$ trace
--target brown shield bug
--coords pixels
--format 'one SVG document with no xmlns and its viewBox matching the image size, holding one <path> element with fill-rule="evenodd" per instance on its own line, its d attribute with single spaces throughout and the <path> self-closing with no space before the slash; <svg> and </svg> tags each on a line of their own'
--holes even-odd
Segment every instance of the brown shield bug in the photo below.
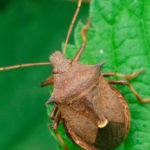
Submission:
<svg viewBox="0 0 150 150">
<path fill-rule="evenodd" d="M 129 82 L 123 80 L 117 81 L 112 80 L 107 82 L 103 77 L 115 76 L 124 77 L 122 78 L 130 79 L 134 78 L 138 75 L 143 72 L 142 70 L 134 73 L 130 75 L 126 75 L 118 73 L 102 73 L 100 69 L 104 63 L 93 65 L 88 65 L 80 63 L 78 61 L 83 51 L 86 44 L 86 31 L 90 24 L 87 24 L 82 31 L 82 36 L 84 42 L 73 59 L 67 59 L 61 52 L 57 51 L 50 56 L 50 61 L 53 66 L 53 75 L 49 79 L 42 83 L 42 86 L 49 84 L 54 84 L 54 89 L 52 94 L 47 103 L 47 104 L 54 103 L 56 104 L 50 118 L 54 120 L 53 128 L 63 145 L 65 149 L 68 149 L 64 142 L 62 140 L 57 130 L 58 125 L 61 119 L 63 119 L 65 127 L 67 133 L 75 143 L 81 147 L 86 150 L 108 150 L 113 149 L 119 145 L 124 139 L 127 135 L 129 130 L 130 124 L 130 114 L 128 106 L 122 94 L 115 88 L 110 86 L 110 84 L 120 84 L 127 85 L 140 102 L 150 102 L 150 99 L 142 99 L 130 84 Z"/>
<path fill-rule="evenodd" d="M 53 75 L 51 76 L 45 81 L 41 83 L 41 86 L 45 86 L 50 84 L 54 84 L 54 89 L 52 94 L 47 103 L 48 104 L 55 103 L 55 106 L 50 117 L 50 118 L 54 120 L 54 124 L 52 126 L 57 136 L 66 150 L 68 149 L 65 143 L 61 137 L 57 130 L 60 120 L 63 120 L 66 131 L 69 136 L 75 143 L 81 147 L 86 150 L 109 150 L 113 149 L 119 145 L 124 139 L 127 135 L 129 130 L 130 124 L 130 114 L 128 106 L 122 94 L 115 88 L 109 85 L 112 84 L 120 84 L 127 85 L 140 102 L 150 102 L 150 99 L 142 99 L 139 95 L 130 84 L 128 81 L 121 80 L 117 81 L 113 80 L 107 81 L 103 77 L 116 76 L 122 77 L 126 79 L 130 79 L 134 78 L 143 71 L 137 72 L 130 75 L 124 75 L 124 74 L 109 72 L 111 73 L 102 73 L 100 70 L 104 63 L 93 65 L 88 65 L 78 62 L 86 45 L 86 32 L 89 27 L 89 21 L 86 26 L 83 28 L 82 33 L 83 43 L 73 59 L 69 59 L 64 56 L 61 52 L 57 51 L 50 56 L 50 62 L 31 64 L 25 64 L 13 66 L 2 68 L 0 70 L 4 70 L 36 65 L 42 65 L 51 64 L 53 67 Z M 79 0 L 77 9 L 74 16 L 73 20 L 69 29 L 64 48 L 64 54 L 66 47 L 75 20 L 79 10 L 82 0 Z"/>
</svg>

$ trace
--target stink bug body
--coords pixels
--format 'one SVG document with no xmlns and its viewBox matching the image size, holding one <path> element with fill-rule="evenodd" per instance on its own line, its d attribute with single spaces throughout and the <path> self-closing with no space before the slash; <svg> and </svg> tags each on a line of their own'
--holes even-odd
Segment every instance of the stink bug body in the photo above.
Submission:
<svg viewBox="0 0 150 150">
<path fill-rule="evenodd" d="M 112 84 L 120 84 L 127 85 L 140 102 L 150 102 L 149 98 L 143 100 L 130 84 L 129 82 L 123 80 L 115 81 L 116 80 L 106 81 L 103 77 L 116 76 L 122 77 L 126 79 L 130 79 L 134 78 L 138 75 L 143 72 L 143 70 L 134 73 L 130 75 L 128 75 L 117 73 L 103 73 L 99 70 L 104 64 L 104 63 L 93 65 L 89 65 L 83 64 L 78 61 L 86 45 L 86 32 L 89 27 L 89 21 L 86 26 L 83 28 L 82 33 L 83 43 L 73 59 L 67 59 L 61 52 L 57 51 L 50 56 L 50 61 L 53 67 L 53 75 L 49 79 L 42 83 L 42 86 L 49 84 L 54 84 L 53 92 L 51 96 L 47 102 L 47 104 L 54 103 L 56 104 L 53 111 L 51 115 L 51 119 L 54 119 L 54 123 L 52 126 L 56 134 L 62 143 L 65 149 L 68 149 L 58 132 L 57 128 L 61 119 L 63 119 L 65 128 L 67 133 L 74 142 L 81 147 L 86 150 L 109 150 L 113 149 L 119 145 L 124 140 L 128 133 L 130 125 L 130 114 L 128 106 L 125 99 L 120 91 L 109 85 Z"/>
</svg>

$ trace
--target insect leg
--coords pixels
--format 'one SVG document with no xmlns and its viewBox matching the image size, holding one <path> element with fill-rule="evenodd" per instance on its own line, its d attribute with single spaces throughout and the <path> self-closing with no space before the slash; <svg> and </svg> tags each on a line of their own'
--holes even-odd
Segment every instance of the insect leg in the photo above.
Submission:
<svg viewBox="0 0 150 150">
<path fill-rule="evenodd" d="M 53 120 L 55 119 L 56 114 L 58 110 L 58 107 L 55 105 L 51 114 L 50 115 L 50 119 Z"/>
<path fill-rule="evenodd" d="M 143 68 L 142 70 L 141 70 L 137 72 L 135 72 L 131 74 L 125 74 L 112 72 L 104 73 L 103 74 L 104 77 L 116 76 L 121 77 L 127 79 L 132 79 L 136 77 L 140 74 L 144 72 Z"/>
<path fill-rule="evenodd" d="M 54 130 L 57 130 L 59 123 L 61 119 L 61 112 L 59 110 L 58 114 L 55 119 L 54 122 L 53 126 Z"/>
<path fill-rule="evenodd" d="M 41 87 L 42 87 L 52 84 L 54 84 L 54 78 L 55 77 L 51 76 L 39 85 L 41 85 Z"/>
<path fill-rule="evenodd" d="M 74 58 L 73 57 L 73 62 L 78 61 L 79 60 L 82 53 L 86 45 L 86 33 L 88 29 L 90 26 L 90 20 L 88 17 L 88 22 L 87 23 L 83 28 L 81 32 L 83 43 L 80 48 L 77 52 Z"/>
<path fill-rule="evenodd" d="M 141 97 L 137 92 L 128 81 L 120 80 L 116 81 L 118 80 L 111 80 L 107 82 L 110 84 L 116 84 L 127 85 L 128 87 L 136 97 L 137 98 L 139 102 L 143 103 L 147 103 L 150 102 L 150 99 L 148 98 L 142 99 Z"/>
<path fill-rule="evenodd" d="M 61 114 L 60 110 L 54 121 L 54 124 L 49 126 L 52 127 L 57 137 L 61 143 L 65 150 L 69 150 L 64 141 L 59 133 L 57 129 L 61 119 Z M 55 109 L 59 109 L 55 107 L 54 110 L 55 112 Z"/>
</svg>

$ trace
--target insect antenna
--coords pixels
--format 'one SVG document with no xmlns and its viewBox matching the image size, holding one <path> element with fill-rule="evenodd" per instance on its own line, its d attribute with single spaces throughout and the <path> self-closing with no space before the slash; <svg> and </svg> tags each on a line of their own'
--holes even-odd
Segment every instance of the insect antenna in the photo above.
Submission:
<svg viewBox="0 0 150 150">
<path fill-rule="evenodd" d="M 21 64 L 5 67 L 0 67 L 0 71 L 8 70 L 20 68 L 26 67 L 37 66 L 49 65 L 52 63 L 48 62 L 41 62 L 37 63 L 33 63 Z"/>
<path fill-rule="evenodd" d="M 79 12 L 81 6 L 82 0 L 78 0 L 78 2 L 76 10 L 73 17 L 70 25 L 68 30 L 68 34 L 67 34 L 64 46 L 63 53 L 64 55 L 66 51 L 66 49 L 70 35 L 72 31 L 72 29 L 73 27 Z M 49 65 L 52 63 L 48 62 L 43 62 L 39 63 L 34 63 L 20 64 L 15 65 L 6 67 L 0 67 L 0 71 L 8 70 L 20 68 L 27 67 L 45 65 Z"/>
<path fill-rule="evenodd" d="M 67 46 L 70 36 L 71 33 L 75 22 L 79 12 L 81 6 L 82 0 L 78 0 L 78 2 L 76 10 L 73 17 L 70 25 L 68 31 L 65 42 L 63 50 L 63 54 L 65 54 Z"/>
<path fill-rule="evenodd" d="M 88 29 L 90 26 L 90 18 L 88 18 L 87 24 L 84 26 L 81 33 L 82 37 L 83 43 L 80 47 L 75 56 L 73 59 L 73 62 L 75 62 L 79 60 L 85 48 L 87 39 L 86 38 L 86 33 Z"/>
</svg>

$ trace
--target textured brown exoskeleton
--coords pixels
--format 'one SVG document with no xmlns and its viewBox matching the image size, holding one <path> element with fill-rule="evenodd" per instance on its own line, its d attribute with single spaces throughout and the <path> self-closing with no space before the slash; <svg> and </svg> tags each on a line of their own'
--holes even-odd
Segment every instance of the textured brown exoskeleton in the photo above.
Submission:
<svg viewBox="0 0 150 150">
<path fill-rule="evenodd" d="M 123 84 L 127 85 L 140 102 L 150 102 L 150 100 L 146 99 L 142 100 L 138 94 L 128 82 L 123 80 L 117 81 L 107 81 L 103 78 L 114 75 L 130 79 L 135 77 L 143 71 L 134 73 L 131 75 L 125 75 L 117 73 L 101 73 L 100 69 L 104 63 L 93 65 L 89 65 L 83 64 L 78 61 L 86 44 L 86 40 L 85 33 L 90 24 L 88 24 L 82 29 L 82 34 L 84 43 L 83 44 L 73 59 L 67 59 L 61 52 L 57 51 L 50 56 L 50 61 L 53 67 L 53 75 L 49 79 L 42 83 L 43 86 L 49 84 L 54 83 L 54 88 L 53 92 L 47 104 L 54 103 L 56 104 L 51 116 L 51 119 L 55 119 L 53 126 L 54 130 L 64 146 L 65 149 L 68 149 L 57 131 L 57 127 L 59 123 L 60 119 L 63 119 L 65 127 L 67 133 L 75 143 L 81 147 L 86 150 L 109 150 L 113 149 L 121 143 L 127 135 L 129 130 L 130 124 L 130 114 L 128 106 L 122 94 L 115 88 L 110 86 L 110 84 Z M 55 118 L 55 116 L 58 109 L 60 111 Z"/>
<path fill-rule="evenodd" d="M 107 81 L 103 78 L 114 75 L 130 79 L 135 77 L 143 71 L 134 73 L 131 75 L 125 75 L 117 73 L 101 73 L 100 69 L 104 63 L 93 65 L 89 65 L 83 64 L 78 61 L 86 44 L 86 31 L 90 24 L 87 24 L 82 31 L 83 40 L 84 42 L 75 56 L 72 60 L 65 57 L 61 52 L 57 51 L 50 56 L 50 61 L 53 67 L 53 75 L 46 81 L 42 83 L 43 86 L 54 82 L 54 89 L 52 95 L 46 104 L 55 103 L 56 105 L 52 113 L 51 118 L 55 120 L 53 127 L 57 135 L 60 138 L 66 150 L 67 148 L 61 138 L 57 131 L 57 127 L 59 123 L 60 119 L 63 119 L 66 131 L 73 141 L 84 149 L 87 150 L 109 150 L 113 149 L 121 143 L 127 135 L 129 130 L 130 124 L 130 114 L 128 106 L 122 94 L 115 88 L 110 86 L 110 84 L 124 84 L 128 86 L 140 102 L 150 102 L 150 100 L 146 99 L 142 100 L 138 94 L 128 82 L 123 80 L 119 81 Z M 60 111 L 55 118 L 55 116 L 58 109 Z"/>
<path fill-rule="evenodd" d="M 100 70 L 104 63 L 93 65 L 88 65 L 78 62 L 83 51 L 86 45 L 86 32 L 89 27 L 89 21 L 86 26 L 83 28 L 82 33 L 83 43 L 77 53 L 73 59 L 67 59 L 64 54 L 58 51 L 54 52 L 50 57 L 50 63 L 25 64 L 13 66 L 2 68 L 0 70 L 4 70 L 36 65 L 52 64 L 53 68 L 53 75 L 40 85 L 45 86 L 50 84 L 54 84 L 54 89 L 52 94 L 47 103 L 48 104 L 55 103 L 55 106 L 50 117 L 50 118 L 54 120 L 54 124 L 52 126 L 55 132 L 65 149 L 68 150 L 68 148 L 58 132 L 57 128 L 61 119 L 64 121 L 66 132 L 69 136 L 75 143 L 81 147 L 86 150 L 112 150 L 120 144 L 124 139 L 127 135 L 129 130 L 130 124 L 130 114 L 128 106 L 122 94 L 115 88 L 109 85 L 112 84 L 122 84 L 127 85 L 140 102 L 150 102 L 149 98 L 143 100 L 128 82 L 124 80 L 116 81 L 112 80 L 107 82 L 103 77 L 116 76 L 122 77 L 127 79 L 131 79 L 135 77 L 143 71 L 137 72 L 130 75 L 126 75 L 118 73 L 102 73 Z M 79 0 L 77 9 L 71 25 L 68 34 L 65 45 L 64 52 L 65 54 L 66 45 L 73 25 L 76 17 L 78 13 L 82 0 Z"/>
</svg>

